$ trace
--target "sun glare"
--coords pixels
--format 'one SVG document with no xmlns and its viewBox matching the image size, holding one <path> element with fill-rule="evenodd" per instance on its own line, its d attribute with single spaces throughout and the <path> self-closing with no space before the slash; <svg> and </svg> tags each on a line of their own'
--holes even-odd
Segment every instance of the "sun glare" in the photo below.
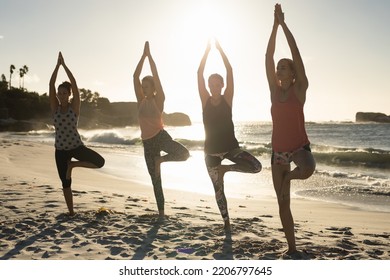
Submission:
<svg viewBox="0 0 390 280">
<path fill-rule="evenodd" d="M 218 52 L 215 48 L 215 40 L 218 40 L 225 51 L 232 48 L 233 41 L 232 40 L 232 36 L 229 36 L 232 27 L 228 19 L 230 14 L 228 13 L 221 12 L 221 7 L 214 1 L 201 1 L 194 3 L 191 7 L 187 7 L 187 12 L 182 15 L 178 20 L 179 31 L 178 38 L 180 42 L 178 52 L 188 57 L 188 54 L 191 54 L 189 63 L 198 66 L 207 44 L 210 40 L 212 48 L 208 58 L 205 71 L 205 75 L 208 75 L 212 73 L 219 73 L 223 75 L 225 70 L 222 60 Z"/>
<path fill-rule="evenodd" d="M 212 4 L 212 2 L 204 1 L 199 1 L 191 7 L 189 11 L 191 13 L 186 15 L 188 25 L 187 26 L 190 30 L 192 35 L 194 35 L 199 38 L 207 39 L 215 37 L 217 34 L 217 25 L 221 22 L 220 14 L 216 12 L 215 8 Z"/>
</svg>

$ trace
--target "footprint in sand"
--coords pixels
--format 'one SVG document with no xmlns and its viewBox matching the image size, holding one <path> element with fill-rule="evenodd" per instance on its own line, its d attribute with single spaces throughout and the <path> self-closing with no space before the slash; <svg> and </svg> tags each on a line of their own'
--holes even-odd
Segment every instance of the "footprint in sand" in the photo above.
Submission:
<svg viewBox="0 0 390 280">
<path fill-rule="evenodd" d="M 23 195 L 23 193 L 15 191 L 7 191 L 3 194 L 6 196 L 13 196 L 11 195 L 16 196 Z"/>
<path fill-rule="evenodd" d="M 168 258 L 174 258 L 179 254 L 175 251 L 172 252 L 166 254 L 167 259 Z"/>
<path fill-rule="evenodd" d="M 342 240 L 337 242 L 336 244 L 337 246 L 347 250 L 353 251 L 358 250 L 358 245 L 352 242 L 347 239 L 343 238 Z"/>
<path fill-rule="evenodd" d="M 51 246 L 50 249 L 58 251 L 61 251 L 63 249 L 61 247 L 54 245 L 55 246 Z"/>
<path fill-rule="evenodd" d="M 56 208 L 60 207 L 59 203 L 56 201 L 46 201 L 45 203 L 45 207 L 50 208 Z"/>
<path fill-rule="evenodd" d="M 69 238 L 74 236 L 75 235 L 71 232 L 67 232 L 63 234 L 60 236 L 63 238 Z"/>
<path fill-rule="evenodd" d="M 215 222 L 215 219 L 208 218 L 207 216 L 203 216 L 199 217 L 200 220 L 208 222 Z"/>
<path fill-rule="evenodd" d="M 372 240 L 368 240 L 367 239 L 363 240 L 363 243 L 367 245 L 374 246 L 378 246 L 385 245 L 380 241 Z"/>
<path fill-rule="evenodd" d="M 38 253 L 43 251 L 42 249 L 36 246 L 28 246 L 30 247 L 26 247 L 26 251 L 29 252 Z"/>
<path fill-rule="evenodd" d="M 43 191 L 47 194 L 53 193 L 58 191 L 57 189 L 49 185 L 41 185 L 39 186 L 35 186 L 38 188 L 44 188 L 47 190 Z"/>
<path fill-rule="evenodd" d="M 140 207 L 138 208 L 143 207 L 141 205 L 137 204 L 128 204 L 126 207 L 126 209 L 131 209 L 131 207 Z"/>
<path fill-rule="evenodd" d="M 209 206 L 197 206 L 197 208 L 204 209 L 211 209 L 211 207 Z"/>
<path fill-rule="evenodd" d="M 139 202 L 140 200 L 141 199 L 135 198 L 133 198 L 129 196 L 126 200 L 126 201 Z"/>
<path fill-rule="evenodd" d="M 87 193 L 89 192 L 85 191 L 72 190 L 73 195 L 76 196 L 83 194 L 89 194 Z"/>
<path fill-rule="evenodd" d="M 22 223 L 32 226 L 38 226 L 38 223 L 33 219 L 26 219 L 22 221 Z"/>
<path fill-rule="evenodd" d="M 183 210 L 187 210 L 190 208 L 184 207 L 171 207 L 172 209 Z"/>
</svg>

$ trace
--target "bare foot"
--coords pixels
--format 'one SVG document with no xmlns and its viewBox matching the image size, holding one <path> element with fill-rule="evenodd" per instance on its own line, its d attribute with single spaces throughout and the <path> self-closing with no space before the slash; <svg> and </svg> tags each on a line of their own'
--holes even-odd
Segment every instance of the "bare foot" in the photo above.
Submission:
<svg viewBox="0 0 390 280">
<path fill-rule="evenodd" d="M 301 260 L 307 260 L 311 258 L 303 251 L 299 251 L 295 249 L 296 250 L 289 250 L 282 255 L 283 260 L 284 259 Z"/>
</svg>

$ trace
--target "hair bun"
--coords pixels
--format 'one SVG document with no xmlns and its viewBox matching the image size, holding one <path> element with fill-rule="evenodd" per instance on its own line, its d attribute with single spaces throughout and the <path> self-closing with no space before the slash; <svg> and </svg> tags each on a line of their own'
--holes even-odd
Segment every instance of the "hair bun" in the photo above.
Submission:
<svg viewBox="0 0 390 280">
<path fill-rule="evenodd" d="M 66 81 L 64 82 L 57 87 L 59 88 L 63 87 L 65 88 L 70 92 L 71 92 L 71 88 L 72 86 L 70 82 Z"/>
</svg>

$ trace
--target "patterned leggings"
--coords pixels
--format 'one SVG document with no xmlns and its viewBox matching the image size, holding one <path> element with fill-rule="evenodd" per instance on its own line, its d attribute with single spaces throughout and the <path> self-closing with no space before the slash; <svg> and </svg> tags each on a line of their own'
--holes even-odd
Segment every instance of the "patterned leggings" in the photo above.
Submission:
<svg viewBox="0 0 390 280">
<path fill-rule="evenodd" d="M 262 167 L 261 163 L 252 155 L 247 152 L 238 148 L 226 153 L 216 154 L 211 155 L 207 153 L 205 157 L 206 166 L 214 188 L 215 192 L 216 201 L 222 217 L 224 221 L 228 221 L 229 217 L 226 197 L 224 191 L 224 184 L 223 177 L 219 179 L 219 167 L 223 159 L 228 159 L 236 164 L 230 166 L 229 171 L 233 171 L 247 173 L 257 173 L 261 171 Z"/>
<path fill-rule="evenodd" d="M 164 193 L 163 195 L 161 176 L 160 174 L 156 175 L 155 158 L 159 156 L 161 151 L 168 153 L 164 157 L 164 161 L 183 161 L 187 160 L 189 156 L 189 152 L 184 146 L 177 142 L 173 140 L 169 134 L 164 130 L 163 130 L 152 138 L 143 141 L 144 150 L 144 154 L 149 174 L 150 174 L 154 190 L 154 192 L 157 203 L 158 210 L 164 210 Z"/>
</svg>

